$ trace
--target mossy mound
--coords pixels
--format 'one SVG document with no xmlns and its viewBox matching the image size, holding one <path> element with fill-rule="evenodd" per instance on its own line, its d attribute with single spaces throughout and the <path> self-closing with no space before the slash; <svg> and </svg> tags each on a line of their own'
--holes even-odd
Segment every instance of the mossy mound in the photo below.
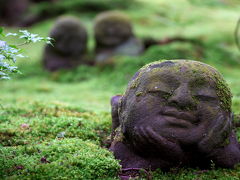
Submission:
<svg viewBox="0 0 240 180">
<path fill-rule="evenodd" d="M 56 179 L 103 179 L 114 178 L 117 174 L 120 167 L 117 160 L 115 160 L 110 152 L 106 150 L 101 148 L 89 141 L 85 141 L 75 138 L 70 139 L 65 139 L 59 140 L 57 139 L 50 142 L 33 146 L 1 147 L 0 162 L 0 178 L 21 179 L 46 179 L 50 177 Z"/>
<path fill-rule="evenodd" d="M 88 112 L 81 110 L 59 105 L 34 103 L 31 107 L 33 108 L 27 110 L 23 108 L 13 108 L 5 109 L 0 118 L 1 129 L 0 132 L 0 141 L 2 146 L 10 146 L 27 145 L 49 141 L 57 137 L 72 138 L 80 138 L 83 140 L 89 140 L 94 141 L 97 145 L 103 144 L 107 137 L 110 133 L 111 126 L 110 119 L 110 115 L 106 113 L 98 113 Z M 16 117 L 18 120 L 14 120 Z"/>
</svg>

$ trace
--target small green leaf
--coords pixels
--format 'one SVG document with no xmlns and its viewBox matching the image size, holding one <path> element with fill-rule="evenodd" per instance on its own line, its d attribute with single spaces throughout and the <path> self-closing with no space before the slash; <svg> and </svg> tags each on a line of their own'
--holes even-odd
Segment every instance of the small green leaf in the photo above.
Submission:
<svg viewBox="0 0 240 180">
<path fill-rule="evenodd" d="M 5 33 L 4 35 L 3 31 L 4 30 L 3 27 L 0 27 L 0 36 L 1 36 L 5 37 Z"/>
<path fill-rule="evenodd" d="M 15 33 L 9 33 L 5 35 L 7 36 L 5 37 L 10 36 L 17 36 L 19 34 Z"/>
</svg>

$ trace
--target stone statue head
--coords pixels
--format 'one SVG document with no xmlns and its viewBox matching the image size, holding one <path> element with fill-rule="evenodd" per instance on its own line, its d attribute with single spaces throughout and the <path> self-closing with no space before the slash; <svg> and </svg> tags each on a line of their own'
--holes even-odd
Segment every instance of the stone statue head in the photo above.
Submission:
<svg viewBox="0 0 240 180">
<path fill-rule="evenodd" d="M 43 64 L 46 69 L 50 71 L 56 71 L 60 69 L 68 69 L 76 67 L 81 64 L 85 63 L 87 58 L 87 32 L 85 27 L 81 24 L 77 18 L 69 16 L 61 16 L 56 22 L 50 33 L 50 37 L 53 38 L 53 45 L 46 45 L 44 51 L 43 60 Z"/>
<path fill-rule="evenodd" d="M 53 49 L 58 53 L 61 55 L 66 56 L 78 56 L 83 54 L 86 52 L 87 44 L 87 32 L 85 27 L 81 24 L 77 18 L 69 16 L 63 16 L 58 19 L 55 24 L 50 33 L 50 37 L 54 39 L 54 44 Z"/>
<path fill-rule="evenodd" d="M 210 66 L 196 61 L 175 60 L 171 61 L 157 62 L 144 67 L 140 70 L 129 84 L 126 94 L 123 97 L 119 115 L 122 120 L 122 126 L 124 135 L 130 139 L 134 138 L 136 133 L 148 127 L 161 136 L 169 140 L 174 141 L 180 144 L 197 144 L 207 149 L 212 148 L 223 143 L 229 134 L 231 125 L 230 119 L 231 113 L 231 94 L 229 89 L 219 72 Z"/>
<path fill-rule="evenodd" d="M 133 36 L 133 33 L 131 24 L 127 16 L 124 14 L 120 12 L 116 11 L 107 11 L 109 12 L 104 12 L 100 14 L 96 17 L 94 28 L 94 33 L 97 45 L 102 46 L 110 47 L 119 45 Z"/>
<path fill-rule="evenodd" d="M 129 83 L 126 91 L 117 104 L 118 110 L 117 115 L 118 120 L 113 119 L 113 123 L 118 121 L 123 141 L 131 151 L 136 153 L 142 157 L 146 157 L 159 158 L 167 162 L 176 161 L 181 162 L 188 161 L 192 161 L 193 157 L 203 155 L 203 159 L 210 156 L 216 149 L 227 146 L 230 142 L 229 138 L 232 131 L 231 94 L 230 90 L 222 76 L 216 69 L 206 64 L 197 61 L 183 60 L 170 60 L 166 61 L 159 61 L 146 65 L 137 72 Z M 112 148 L 119 152 L 114 146 L 114 142 Z M 240 153 L 238 148 L 237 153 Z"/>
</svg>

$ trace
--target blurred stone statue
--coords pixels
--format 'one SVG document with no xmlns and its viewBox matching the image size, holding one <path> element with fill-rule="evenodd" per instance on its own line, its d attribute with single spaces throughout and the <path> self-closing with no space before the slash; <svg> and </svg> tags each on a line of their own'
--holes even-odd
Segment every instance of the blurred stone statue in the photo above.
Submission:
<svg viewBox="0 0 240 180">
<path fill-rule="evenodd" d="M 19 25 L 21 24 L 21 21 L 29 6 L 29 0 L 0 0 L 0 25 L 8 26 Z"/>
<path fill-rule="evenodd" d="M 235 134 L 232 128 L 231 93 L 229 88 L 221 75 L 217 70 L 210 66 L 201 62 L 186 60 L 169 60 L 167 61 L 159 61 L 146 65 L 137 72 L 129 83 L 126 91 L 123 96 L 118 95 L 113 97 L 111 102 L 112 106 L 112 141 L 110 149 L 119 161 L 123 168 L 139 168 L 155 170 L 157 168 L 168 169 L 174 167 L 186 166 L 191 167 L 209 168 L 212 162 L 218 167 L 232 168 L 240 162 L 240 147 Z"/>
<path fill-rule="evenodd" d="M 96 63 L 107 63 L 111 61 L 111 57 L 118 55 L 124 55 L 135 56 L 140 54 L 143 52 L 144 46 L 141 40 L 140 40 L 135 37 L 131 23 L 127 16 L 121 12 L 115 11 L 107 11 L 109 12 L 104 12 L 98 15 L 95 20 L 94 31 L 95 41 L 96 45 L 95 49 L 96 57 Z"/>
<path fill-rule="evenodd" d="M 68 16 L 66 17 L 60 17 L 56 22 L 50 33 L 49 37 L 53 38 L 53 46 L 49 45 L 46 46 L 45 49 L 43 60 L 44 66 L 47 70 L 51 71 L 55 71 L 61 69 L 67 69 L 75 67 L 80 64 L 84 63 L 86 59 L 87 45 L 87 32 L 84 26 L 80 23 L 78 19 L 73 17 Z"/>
</svg>

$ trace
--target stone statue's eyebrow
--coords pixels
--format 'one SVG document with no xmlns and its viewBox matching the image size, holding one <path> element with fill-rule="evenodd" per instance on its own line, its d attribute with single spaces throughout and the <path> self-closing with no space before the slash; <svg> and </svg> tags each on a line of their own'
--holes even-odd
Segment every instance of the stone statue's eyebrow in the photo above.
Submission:
<svg viewBox="0 0 240 180">
<path fill-rule="evenodd" d="M 191 88 L 198 88 L 206 86 L 208 87 L 210 85 L 207 79 L 203 77 L 196 77 L 198 78 L 194 78 L 190 80 L 189 85 Z"/>
<path fill-rule="evenodd" d="M 147 86 L 147 90 L 150 91 L 162 91 L 171 92 L 172 88 L 167 84 L 163 82 L 160 81 L 156 83 L 152 83 Z"/>
<path fill-rule="evenodd" d="M 178 87 L 180 83 L 178 79 L 174 76 L 169 74 L 164 74 L 166 75 L 162 75 L 162 78 L 161 76 L 160 81 L 166 84 L 170 87 L 173 88 L 177 88 Z"/>
<path fill-rule="evenodd" d="M 207 87 L 203 87 L 203 88 L 197 90 L 192 94 L 195 95 L 201 95 L 209 97 L 216 98 L 218 97 L 216 92 L 214 88 Z"/>
<path fill-rule="evenodd" d="M 203 77 L 200 77 L 192 79 L 189 83 L 190 86 L 193 91 L 193 94 L 196 95 L 204 95 L 212 97 L 217 97 L 216 91 L 214 87 L 212 87 L 208 79 L 207 79 Z"/>
</svg>

